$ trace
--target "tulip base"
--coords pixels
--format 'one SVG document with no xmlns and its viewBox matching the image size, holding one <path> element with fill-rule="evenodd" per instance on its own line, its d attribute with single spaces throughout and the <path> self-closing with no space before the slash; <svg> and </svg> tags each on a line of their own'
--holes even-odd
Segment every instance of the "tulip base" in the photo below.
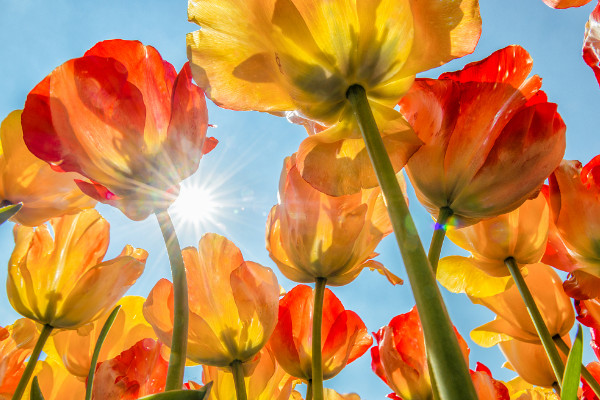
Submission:
<svg viewBox="0 0 600 400">
<path fill-rule="evenodd" d="M 13 394 L 12 400 L 19 400 L 21 399 L 26 388 L 32 375 L 42 350 L 54 327 L 46 324 L 43 328 L 38 339 L 31 355 L 25 369 Z"/>
<path fill-rule="evenodd" d="M 364 88 L 359 85 L 352 85 L 346 94 L 359 125 L 371 161 L 386 201 L 389 215 L 412 289 L 422 324 L 427 349 L 441 398 L 445 400 L 476 400 L 477 396 L 465 361 L 426 254 L 411 216 L 371 110 Z"/>
<path fill-rule="evenodd" d="M 178 390 L 182 388 L 183 384 L 187 347 L 189 314 L 187 281 L 185 267 L 183 261 L 181 249 L 174 227 L 168 212 L 166 210 L 156 213 L 156 214 L 166 246 L 171 266 L 174 292 L 173 309 L 174 315 L 172 341 L 170 345 L 171 350 L 165 388 L 165 391 Z"/>
<path fill-rule="evenodd" d="M 244 377 L 242 362 L 238 360 L 234 360 L 231 364 L 231 368 L 233 376 L 234 384 L 236 392 L 236 396 L 237 400 L 247 400 L 247 396 Z"/>
<path fill-rule="evenodd" d="M 323 400 L 324 395 L 323 390 L 322 348 L 322 322 L 324 297 L 327 278 L 316 278 L 315 285 L 313 312 L 312 339 L 312 379 L 311 383 L 312 395 L 313 400 Z"/>
<path fill-rule="evenodd" d="M 442 207 L 439 212 L 429 250 L 428 254 L 428 258 L 434 274 L 435 275 L 436 273 L 441 251 L 446 234 L 446 225 L 448 221 L 453 214 L 453 210 L 448 207 Z"/>
<path fill-rule="evenodd" d="M 507 266 L 520 293 L 540 339 L 548 357 L 557 380 L 557 385 L 560 387 L 564 373 L 564 365 L 556 347 L 541 314 L 525 281 L 516 261 L 513 257 L 508 257 L 505 261 L 505 265 Z"/>
<path fill-rule="evenodd" d="M 594 377 L 586 367 L 582 364 L 581 370 L 581 374 L 592 390 L 597 397 L 600 398 L 600 385 Z M 554 342 L 559 349 L 563 354 L 568 355 L 570 350 L 567 344 L 558 334 L 552 337 Z"/>
</svg>

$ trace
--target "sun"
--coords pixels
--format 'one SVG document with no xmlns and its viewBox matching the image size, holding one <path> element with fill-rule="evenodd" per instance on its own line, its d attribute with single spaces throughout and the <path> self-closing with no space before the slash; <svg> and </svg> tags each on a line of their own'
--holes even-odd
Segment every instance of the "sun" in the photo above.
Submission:
<svg viewBox="0 0 600 400">
<path fill-rule="evenodd" d="M 170 208 L 174 218 L 182 222 L 186 225 L 192 225 L 197 228 L 202 227 L 206 227 L 218 220 L 220 213 L 222 212 L 221 207 L 220 200 L 214 188 L 209 185 L 192 181 L 190 182 L 185 182 L 181 185 L 179 196 Z"/>
</svg>

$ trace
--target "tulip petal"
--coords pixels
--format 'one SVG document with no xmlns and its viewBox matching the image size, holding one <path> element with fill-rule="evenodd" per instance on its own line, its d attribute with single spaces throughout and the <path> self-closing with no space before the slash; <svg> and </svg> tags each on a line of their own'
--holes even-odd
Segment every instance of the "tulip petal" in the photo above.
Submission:
<svg viewBox="0 0 600 400">
<path fill-rule="evenodd" d="M 443 257 L 439 262 L 436 276 L 439 282 L 448 290 L 454 293 L 465 293 L 471 296 L 480 297 L 485 297 L 495 295 L 504 292 L 512 283 L 512 279 L 508 276 L 495 277 L 488 274 L 478 267 L 477 259 L 458 256 Z"/>
<path fill-rule="evenodd" d="M 562 9 L 574 7 L 580 7 L 590 2 L 592 0 L 543 0 L 544 3 L 550 7 L 557 9 Z"/>
</svg>

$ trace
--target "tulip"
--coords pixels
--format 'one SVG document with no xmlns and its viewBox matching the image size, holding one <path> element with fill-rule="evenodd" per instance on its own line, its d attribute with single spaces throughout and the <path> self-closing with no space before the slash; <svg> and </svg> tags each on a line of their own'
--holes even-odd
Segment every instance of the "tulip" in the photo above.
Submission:
<svg viewBox="0 0 600 400">
<path fill-rule="evenodd" d="M 324 388 L 324 400 L 360 400 L 360 396 L 355 393 L 341 394 L 332 389 Z M 296 391 L 293 391 L 291 396 L 289 400 L 302 400 L 304 399 L 300 393 Z"/>
<path fill-rule="evenodd" d="M 415 74 L 443 64 L 473 51 L 481 33 L 481 21 L 477 0 L 444 1 L 435 4 L 413 0 L 405 2 L 389 1 L 358 3 L 339 0 L 313 3 L 305 0 L 267 1 L 252 1 L 228 0 L 217 5 L 207 0 L 189 1 L 188 18 L 203 28 L 187 35 L 188 54 L 194 78 L 212 100 L 224 107 L 237 110 L 254 110 L 281 114 L 287 112 L 332 128 L 316 135 L 302 145 L 303 176 L 320 190 L 332 195 L 350 194 L 355 189 L 377 185 L 368 162 L 365 147 L 354 119 L 346 95 L 351 85 L 358 84 L 365 89 L 378 121 L 386 127 L 383 134 L 389 147 L 396 155 L 394 167 L 398 171 L 418 146 L 413 133 L 393 107 L 412 84 Z M 348 187 L 335 181 L 328 170 L 333 164 L 336 171 L 369 169 L 360 178 Z"/>
<path fill-rule="evenodd" d="M 496 314 L 496 318 L 492 321 L 477 328 L 471 332 L 471 338 L 478 344 L 485 347 L 489 347 L 506 340 L 514 339 L 530 343 L 540 343 L 540 339 L 517 287 L 514 285 L 504 292 L 493 296 L 480 298 L 470 297 L 472 303 L 484 305 Z M 540 263 L 527 266 L 528 273 L 525 281 L 542 316 L 544 322 L 551 336 L 557 335 L 565 336 L 573 326 L 575 318 L 569 297 L 564 293 L 561 279 L 552 268 Z"/>
<path fill-rule="evenodd" d="M 64 367 L 61 362 L 51 357 L 49 357 L 42 361 L 38 365 L 35 374 L 38 379 L 39 386 L 45 400 L 85 399 L 85 383 L 69 373 Z M 30 400 L 30 387 L 28 387 L 23 398 L 25 400 Z M 104 398 L 106 400 L 110 398 Z"/>
<path fill-rule="evenodd" d="M 597 42 L 600 35 L 600 3 L 598 3 L 590 15 L 587 23 L 586 23 L 583 47 L 583 58 L 587 65 L 591 67 L 593 70 L 597 80 L 600 85 L 600 49 Z M 585 4 L 592 0 L 562 0 L 568 3 L 577 3 L 576 6 L 580 6 L 580 3 Z"/>
<path fill-rule="evenodd" d="M 286 159 L 280 181 L 279 204 L 272 208 L 267 221 L 266 244 L 269 254 L 284 275 L 293 281 L 306 283 L 315 282 L 315 278 L 327 278 L 327 284 L 335 286 L 348 284 L 357 277 L 363 268 L 377 269 L 394 284 L 403 282 L 378 262 L 371 259 L 377 255 L 374 251 L 379 242 L 392 231 L 391 226 L 381 191 L 377 188 L 346 196 L 334 197 L 321 193 L 302 179 L 295 164 L 295 156 Z"/>
<path fill-rule="evenodd" d="M 560 400 L 560 397 L 551 389 L 533 386 L 529 384 L 519 377 L 517 377 L 506 383 L 507 388 L 509 389 L 510 399 L 515 400 Z"/>
<path fill-rule="evenodd" d="M 32 228 L 18 225 L 14 227 L 15 247 L 9 262 L 7 285 L 8 297 L 14 309 L 25 317 L 55 328 L 74 329 L 82 326 L 96 319 L 111 309 L 114 305 L 137 279 L 143 271 L 147 254 L 145 250 L 126 246 L 119 257 L 102 262 L 108 247 L 109 237 L 109 225 L 95 209 L 88 209 L 74 215 L 68 215 L 50 220 L 54 235 L 51 235 L 47 224 Z"/>
<path fill-rule="evenodd" d="M 81 175 L 74 173 L 61 174 L 53 170 L 48 164 L 34 156 L 27 148 L 23 140 L 23 132 L 21 126 L 21 117 L 22 111 L 16 110 L 9 114 L 2 123 L 0 130 L 0 201 L 4 204 L 24 203 L 22 209 L 12 218 L 13 222 L 29 226 L 38 226 L 52 218 L 74 213 L 82 209 L 93 207 L 96 202 L 87 196 L 76 186 L 74 179 L 82 179 Z"/>
<path fill-rule="evenodd" d="M 136 41 L 108 40 L 97 44 L 80 58 L 69 60 L 51 73 L 29 93 L 22 116 L 23 135 L 26 145 L 35 156 L 49 163 L 55 170 L 79 172 L 92 182 L 79 181 L 78 185 L 84 192 L 98 201 L 118 207 L 125 215 L 134 220 L 142 220 L 151 213 L 164 210 L 176 199 L 180 181 L 189 176 L 197 169 L 200 158 L 217 144 L 215 140 L 206 138 L 207 112 L 203 90 L 192 84 L 190 69 L 187 63 L 178 75 L 172 65 L 163 60 L 156 49 Z"/>
<path fill-rule="evenodd" d="M 510 400 L 508 388 L 504 384 L 504 383 L 493 378 L 490 370 L 484 365 L 478 362 L 475 371 L 471 370 L 471 375 L 479 400 Z"/>
<path fill-rule="evenodd" d="M 121 306 L 113 323 L 102 345 L 98 360 L 100 362 L 114 358 L 141 340 L 147 338 L 156 339 L 153 329 L 144 319 L 142 313 L 142 307 L 145 299 L 138 296 L 125 296 L 117 304 Z M 45 351 L 52 354 L 54 349 L 56 353 L 55 357 L 60 360 L 71 374 L 84 379 L 88 376 L 93 352 L 101 330 L 112 310 L 110 310 L 98 319 L 76 330 L 68 330 L 60 331 L 51 337 L 54 347 Z"/>
<path fill-rule="evenodd" d="M 544 348 L 541 344 L 524 342 L 515 339 L 499 342 L 500 349 L 508 361 L 505 366 L 515 371 L 528 383 L 533 385 L 551 388 L 556 381 L 555 375 Z M 561 353 L 562 361 L 566 362 L 567 356 Z M 563 338 L 566 342 L 570 342 L 568 334 Z"/>
<path fill-rule="evenodd" d="M 587 381 L 583 380 L 582 395 L 581 400 L 598 400 L 598 398 L 590 387 Z M 592 362 L 587 365 L 587 368 L 596 380 L 600 380 L 600 362 Z"/>
<path fill-rule="evenodd" d="M 162 353 L 164 345 L 151 339 L 143 339 L 114 358 L 98 364 L 92 394 L 92 399 L 101 400 L 109 399 L 120 400 L 134 400 L 147 395 L 162 392 L 165 386 L 168 364 Z"/>
<path fill-rule="evenodd" d="M 433 216 L 437 217 L 442 208 L 451 210 L 450 225 L 464 226 L 514 210 L 539 190 L 544 180 L 561 161 L 565 148 L 565 126 L 554 104 L 548 103 L 544 92 L 540 91 L 541 79 L 537 76 L 526 78 L 532 67 L 532 61 L 528 53 L 520 46 L 509 46 L 494 53 L 484 60 L 469 64 L 460 71 L 442 74 L 437 80 L 419 78 L 400 102 L 400 110 L 425 144 L 409 159 L 406 169 L 419 200 Z M 443 226 L 447 221 L 437 221 Z"/>
<path fill-rule="evenodd" d="M 291 395 L 294 382 L 293 378 L 283 370 L 277 362 L 273 351 L 266 345 L 259 354 L 259 359 L 251 375 L 245 378 L 245 385 L 249 399 L 258 400 L 289 400 Z M 237 400 L 236 393 L 234 389 L 233 375 L 229 372 L 217 367 L 207 366 L 203 366 L 203 382 L 206 384 L 212 381 L 213 386 L 207 400 Z"/>
<path fill-rule="evenodd" d="M 244 363 L 251 362 L 267 342 L 277 323 L 277 306 L 280 289 L 275 274 L 270 269 L 249 261 L 244 261 L 241 252 L 232 242 L 217 234 L 205 234 L 200 241 L 198 249 L 190 247 L 183 250 L 183 258 L 188 276 L 189 310 L 188 358 L 197 363 L 220 367 L 227 367 L 235 361 Z M 159 340 L 166 344 L 171 343 L 173 324 L 173 288 L 171 283 L 165 279 L 161 279 L 153 288 L 144 304 L 143 313 L 147 321 L 152 325 Z"/>
<path fill-rule="evenodd" d="M 550 7 L 557 9 L 562 9 L 574 7 L 580 7 L 590 2 L 592 0 L 543 0 L 544 3 Z"/>
<path fill-rule="evenodd" d="M 313 289 L 305 285 L 297 285 L 282 298 L 279 303 L 279 316 L 277 325 L 270 341 L 270 345 L 279 363 L 286 372 L 292 376 L 307 381 L 311 381 L 313 376 L 312 365 L 312 327 L 314 300 Z M 364 354 L 372 344 L 372 339 L 360 317 L 352 311 L 346 310 L 340 301 L 329 289 L 325 289 L 321 335 L 323 339 L 321 343 L 323 380 L 331 379 L 339 373 L 344 367 Z"/>
<path fill-rule="evenodd" d="M 433 399 L 433 394 L 422 328 L 417 309 L 414 307 L 410 312 L 394 317 L 387 326 L 382 327 L 378 332 L 374 334 L 378 344 L 371 349 L 373 371 L 403 400 L 426 400 Z M 468 361 L 469 348 L 464 340 L 455 329 L 455 333 L 458 339 L 465 361 Z"/>
<path fill-rule="evenodd" d="M 15 390 L 22 375 L 25 369 L 25 359 L 30 356 L 38 336 L 37 330 L 34 322 L 27 319 L 18 319 L 13 325 L 2 328 L 0 326 L 0 399 L 9 399 Z"/>
</svg>

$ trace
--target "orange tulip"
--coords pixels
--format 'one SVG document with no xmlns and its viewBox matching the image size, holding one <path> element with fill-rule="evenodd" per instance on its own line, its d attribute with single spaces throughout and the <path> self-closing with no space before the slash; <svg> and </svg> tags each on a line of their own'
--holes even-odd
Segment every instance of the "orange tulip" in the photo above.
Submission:
<svg viewBox="0 0 600 400">
<path fill-rule="evenodd" d="M 48 164 L 34 156 L 27 148 L 23 140 L 23 132 L 21 126 L 21 117 L 22 111 L 16 110 L 9 114 L 2 123 L 0 129 L 0 201 L 4 204 L 10 203 L 14 204 L 22 202 L 24 207 L 11 219 L 15 222 L 29 226 L 38 226 L 51 218 L 76 212 L 81 209 L 93 207 L 96 202 L 82 193 L 73 180 L 83 178 L 79 174 L 73 173 L 62 174 L 54 171 Z"/>
<path fill-rule="evenodd" d="M 163 60 L 156 50 L 137 41 L 109 40 L 97 44 L 82 57 L 68 61 L 56 69 L 34 88 L 28 96 L 22 116 L 22 123 L 25 142 L 33 154 L 49 163 L 57 170 L 78 172 L 93 182 L 77 182 L 84 192 L 99 201 L 116 206 L 133 220 L 142 220 L 151 213 L 165 209 L 176 199 L 180 181 L 189 176 L 197 169 L 201 156 L 211 150 L 217 143 L 213 138 L 206 139 L 207 113 L 203 90 L 192 84 L 190 70 L 187 63 L 178 75 L 172 65 Z"/>
<path fill-rule="evenodd" d="M 454 213 L 449 225 L 466 225 L 512 211 L 538 191 L 545 179 L 560 162 L 565 150 L 565 125 L 557 112 L 556 104 L 548 103 L 544 92 L 540 91 L 541 80 L 537 75 L 526 79 L 533 65 L 528 53 L 520 46 L 509 46 L 494 53 L 484 60 L 470 64 L 460 71 L 442 74 L 438 80 L 418 79 L 400 103 L 400 110 L 425 144 L 409 159 L 406 169 L 419 201 L 436 217 L 442 207 L 449 207 Z"/>
<path fill-rule="evenodd" d="M 394 317 L 387 326 L 382 327 L 375 335 L 378 344 L 371 349 L 372 363 L 372 370 L 395 392 L 391 396 L 397 395 L 403 400 L 423 400 L 432 399 L 433 395 L 430 378 L 422 329 L 417 309 L 414 307 L 410 312 Z M 466 361 L 468 362 L 469 349 L 463 338 L 455 330 L 460 346 Z"/>
<path fill-rule="evenodd" d="M 479 400 L 510 400 L 510 397 L 508 389 L 503 382 L 496 380 L 492 377 L 491 371 L 484 365 L 478 362 L 475 371 L 470 371 L 472 380 Z"/>
<path fill-rule="evenodd" d="M 58 360 L 49 357 L 42 361 L 38 362 L 34 375 L 37 376 L 39 385 L 45 400 L 83 399 L 85 396 L 85 383 L 76 377 L 70 374 Z M 30 384 L 22 398 L 24 400 L 30 400 Z M 105 400 L 109 400 L 107 397 Z"/>
<path fill-rule="evenodd" d="M 104 341 L 99 355 L 98 363 L 115 357 L 132 346 L 139 341 L 146 338 L 156 339 L 152 326 L 143 319 L 142 308 L 145 298 L 137 296 L 125 296 L 117 304 L 122 306 L 119 311 Z M 60 359 L 71 374 L 85 379 L 89 371 L 92 356 L 98 337 L 103 326 L 112 310 L 109 311 L 96 320 L 75 330 L 68 330 L 60 331 L 51 337 L 54 346 L 44 351 L 53 354 L 55 348 L 55 358 Z"/>
<path fill-rule="evenodd" d="M 590 2 L 592 0 L 543 0 L 544 3 L 550 7 L 557 9 L 562 9 L 576 7 L 580 7 Z"/>
<path fill-rule="evenodd" d="M 229 366 L 233 361 L 250 362 L 266 343 L 274 329 L 277 322 L 277 308 L 280 289 L 275 274 L 270 269 L 249 261 L 244 261 L 241 252 L 232 242 L 217 234 L 205 234 L 200 241 L 198 249 L 190 247 L 183 250 L 183 257 L 188 278 L 189 304 L 189 328 L 187 354 L 188 358 L 198 363 L 221 367 Z M 173 285 L 165 279 L 161 279 L 153 288 L 145 302 L 143 312 L 146 319 L 153 327 L 159 339 L 164 343 L 171 343 L 173 324 Z"/>
<path fill-rule="evenodd" d="M 590 15 L 587 24 L 586 22 L 583 50 L 583 58 L 587 65 L 591 67 L 593 70 L 597 80 L 600 84 L 600 46 L 598 46 L 598 40 L 600 36 L 600 3 L 598 3 Z M 582 5 L 587 3 L 592 0 L 562 0 L 566 3 L 577 3 L 576 6 Z M 544 0 L 548 2 L 553 0 Z"/>
<path fill-rule="evenodd" d="M 585 380 L 583 380 L 583 387 L 582 393 L 581 400 L 598 400 L 598 398 Z M 592 375 L 597 381 L 600 380 L 600 362 L 592 362 L 587 365 L 587 369 L 589 370 Z"/>
<path fill-rule="evenodd" d="M 314 282 L 316 278 L 327 278 L 327 284 L 335 286 L 348 284 L 357 277 L 363 268 L 378 269 L 394 284 L 402 282 L 378 262 L 371 259 L 377 255 L 374 251 L 379 242 L 392 231 L 391 225 L 380 188 L 365 190 L 357 194 L 339 197 L 328 196 L 318 191 L 301 178 L 295 164 L 295 156 L 286 159 L 280 181 L 279 200 L 280 204 L 273 207 L 267 221 L 266 244 L 269 254 L 286 277 L 296 282 Z"/>
<path fill-rule="evenodd" d="M 245 382 L 246 392 L 249 399 L 258 400 L 289 400 L 294 384 L 294 379 L 282 369 L 276 360 L 273 351 L 266 345 L 259 354 L 259 359 L 251 375 L 245 378 Z M 233 379 L 233 375 L 229 372 L 217 367 L 207 366 L 203 366 L 203 382 L 206 384 L 212 381 L 213 386 L 207 400 L 236 400 L 237 398 Z"/>
<path fill-rule="evenodd" d="M 25 369 L 25 361 L 30 355 L 37 340 L 38 333 L 34 322 L 26 319 L 18 319 L 13 325 L 2 328 L 0 326 L 0 399 L 10 399 L 17 386 L 22 375 Z"/>
<path fill-rule="evenodd" d="M 354 393 L 345 394 L 341 394 L 332 389 L 324 388 L 323 393 L 324 400 L 360 400 L 360 396 L 358 394 Z M 293 391 L 291 396 L 289 400 L 303 400 L 302 396 L 298 391 Z"/>
<path fill-rule="evenodd" d="M 145 250 L 134 248 L 128 245 L 117 258 L 102 262 L 108 247 L 109 237 L 109 225 L 95 209 L 88 209 L 76 214 L 50 220 L 53 236 L 46 224 L 33 228 L 18 225 L 14 227 L 15 247 L 9 262 L 7 285 L 7 293 L 12 306 L 19 313 L 42 324 L 46 324 L 56 328 L 74 329 L 82 326 L 94 320 L 111 309 L 143 272 L 147 254 Z"/>
<path fill-rule="evenodd" d="M 420 144 L 406 123 L 393 108 L 412 83 L 416 73 L 436 67 L 473 51 L 481 33 L 481 21 L 477 0 L 425 2 L 416 0 L 403 1 L 351 2 L 340 0 L 317 2 L 302 0 L 225 0 L 217 4 L 210 0 L 191 0 L 188 6 L 188 18 L 203 28 L 187 35 L 188 54 L 194 78 L 214 102 L 226 108 L 238 110 L 254 110 L 282 114 L 286 112 L 332 128 L 314 135 L 301 145 L 301 173 L 318 189 L 332 195 L 341 195 L 377 185 L 361 137 L 346 96 L 349 87 L 357 83 L 364 87 L 380 127 L 397 172 Z M 332 170 L 339 172 L 352 170 L 358 175 L 355 181 L 336 182 Z"/>
<path fill-rule="evenodd" d="M 168 366 L 168 362 L 162 353 L 164 345 L 151 339 L 143 339 L 130 348 L 114 358 L 103 362 L 97 366 L 92 395 L 92 399 L 101 400 L 134 400 L 144 396 L 164 391 Z"/>
<path fill-rule="evenodd" d="M 489 347 L 506 340 L 515 339 L 530 343 L 540 343 L 540 339 L 528 313 L 523 300 L 516 286 L 512 285 L 509 289 L 502 293 L 493 296 L 480 298 L 470 297 L 473 303 L 484 305 L 496 314 L 496 318 L 492 321 L 477 328 L 471 332 L 471 338 L 478 344 L 485 347 Z M 543 264 L 532 264 L 527 266 L 528 273 L 525 277 L 525 281 L 538 307 L 551 336 L 558 335 L 563 336 L 567 334 L 574 324 L 575 316 L 569 298 L 564 292 L 561 279 L 553 269 Z"/>
<path fill-rule="evenodd" d="M 538 343 L 529 343 L 518 340 L 508 340 L 499 343 L 500 349 L 508 361 L 508 367 L 516 372 L 527 382 L 536 386 L 551 387 L 556 380 L 556 376 L 548 359 L 548 357 L 542 345 Z M 559 352 L 564 363 L 566 363 L 567 356 Z M 563 339 L 568 343 L 570 341 L 567 333 Z"/>
<path fill-rule="evenodd" d="M 297 285 L 282 298 L 279 303 L 279 320 L 270 341 L 270 345 L 279 363 L 285 371 L 294 377 L 307 381 L 312 379 L 312 335 L 314 298 L 313 289 L 305 285 Z M 340 372 L 344 367 L 364 354 L 371 345 L 373 341 L 360 317 L 355 313 L 349 310 L 345 310 L 341 302 L 330 290 L 326 288 L 324 297 L 322 330 L 321 328 L 322 346 L 323 380 L 331 379 Z"/>
</svg>

